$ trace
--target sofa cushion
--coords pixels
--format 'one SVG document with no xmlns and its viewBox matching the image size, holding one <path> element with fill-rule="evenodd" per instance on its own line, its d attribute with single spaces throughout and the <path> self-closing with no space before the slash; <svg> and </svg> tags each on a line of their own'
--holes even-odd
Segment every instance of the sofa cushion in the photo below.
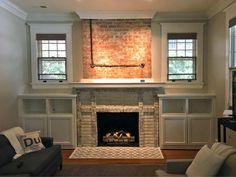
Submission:
<svg viewBox="0 0 236 177">
<path fill-rule="evenodd" d="M 218 174 L 216 175 L 221 177 L 224 176 L 231 177 L 235 177 L 236 175 L 236 170 L 235 166 L 236 162 L 236 153 L 232 154 L 224 161 L 224 163 L 221 167 Z"/>
<path fill-rule="evenodd" d="M 167 173 L 163 170 L 160 169 L 155 171 L 156 176 L 161 177 L 186 177 L 186 175 L 184 174 L 175 174 Z"/>
<path fill-rule="evenodd" d="M 4 135 L 0 134 L 0 167 L 10 162 L 10 160 L 11 162 L 13 158 L 15 154 L 16 154 L 14 149 L 11 145 L 7 138 Z"/>
<path fill-rule="evenodd" d="M 25 153 L 33 152 L 34 151 L 38 151 L 44 148 L 45 148 L 39 135 L 39 131 L 33 131 L 35 132 L 30 132 L 22 134 L 17 135 L 18 139 L 21 144 L 23 148 Z"/>
<path fill-rule="evenodd" d="M 214 176 L 216 175 L 221 166 L 224 161 L 224 157 L 221 156 L 215 153 L 210 149 L 209 149 L 207 145 L 204 145 L 197 154 L 196 156 L 188 168 L 186 172 L 186 173 L 188 177 L 199 176 L 203 177 L 205 176 L 209 177 Z"/>
<path fill-rule="evenodd" d="M 55 158 L 57 156 L 61 155 L 61 149 L 60 145 L 55 145 L 52 147 L 33 152 L 25 154 L 19 158 L 6 165 L 1 167 L 0 170 L 0 175 L 4 175 L 9 174 L 7 175 L 20 174 L 22 173 L 27 174 L 36 175 L 38 174 L 46 168 Z"/>
</svg>

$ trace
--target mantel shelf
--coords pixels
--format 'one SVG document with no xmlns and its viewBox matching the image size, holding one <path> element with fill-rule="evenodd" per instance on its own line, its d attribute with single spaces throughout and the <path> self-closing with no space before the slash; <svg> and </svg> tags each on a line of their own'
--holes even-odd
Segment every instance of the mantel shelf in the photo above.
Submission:
<svg viewBox="0 0 236 177">
<path fill-rule="evenodd" d="M 156 82 L 152 82 L 136 83 L 85 83 L 80 82 L 76 83 L 71 83 L 71 86 L 74 88 L 79 88 L 77 89 L 84 88 L 115 88 L 113 89 L 118 88 L 159 88 L 164 87 L 165 84 L 164 83 Z"/>
</svg>

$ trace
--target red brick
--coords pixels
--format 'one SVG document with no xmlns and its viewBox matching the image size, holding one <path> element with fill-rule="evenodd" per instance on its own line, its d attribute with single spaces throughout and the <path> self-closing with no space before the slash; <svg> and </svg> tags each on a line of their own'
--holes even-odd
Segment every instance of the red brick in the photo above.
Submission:
<svg viewBox="0 0 236 177">
<path fill-rule="evenodd" d="M 136 67 L 97 67 L 91 68 L 90 66 L 91 62 L 90 49 L 91 51 L 90 41 L 90 37 L 89 20 L 83 20 L 82 24 L 83 24 L 82 30 L 83 34 L 83 70 L 84 78 L 94 79 L 99 78 L 152 78 L 151 71 L 151 19 L 123 19 L 121 20 L 93 20 L 92 25 L 93 59 L 95 64 L 122 65 L 134 65 L 144 63 L 145 67 L 144 68 Z"/>
</svg>

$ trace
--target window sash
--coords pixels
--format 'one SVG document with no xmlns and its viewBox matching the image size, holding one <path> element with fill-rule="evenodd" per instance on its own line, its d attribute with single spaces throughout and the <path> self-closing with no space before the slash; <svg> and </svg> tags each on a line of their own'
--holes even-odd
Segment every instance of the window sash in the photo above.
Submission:
<svg viewBox="0 0 236 177">
<path fill-rule="evenodd" d="M 67 80 L 67 65 L 66 58 L 64 57 L 56 57 L 58 58 L 52 57 L 38 57 L 38 80 L 58 80 L 60 81 Z M 45 72 L 43 65 L 43 62 L 48 62 L 46 61 L 51 62 L 62 62 L 62 65 L 64 61 L 64 71 L 63 71 L 60 73 L 57 72 L 59 71 L 53 71 Z"/>
<path fill-rule="evenodd" d="M 186 80 L 190 81 L 193 80 L 197 80 L 197 75 L 196 71 L 197 59 L 196 52 L 197 54 L 196 47 L 197 33 L 168 33 L 167 36 L 168 37 L 167 42 L 168 40 L 167 47 L 167 53 L 168 51 L 167 58 L 167 80 L 169 81 L 182 80 Z M 192 72 L 188 73 L 188 68 L 184 71 L 183 72 L 179 71 L 174 73 L 171 73 L 171 69 L 170 68 L 173 61 L 179 62 L 185 64 L 184 62 L 185 60 L 187 65 L 187 61 L 193 62 L 192 63 L 192 69 L 191 67 Z M 178 79 L 179 76 L 183 76 L 179 78 Z"/>
<path fill-rule="evenodd" d="M 38 58 L 37 56 L 38 62 L 38 80 L 45 80 L 43 81 L 50 80 L 58 80 L 60 81 L 67 80 L 67 59 L 66 38 L 66 34 L 36 34 L 36 38 L 38 46 Z M 48 66 L 53 68 L 51 70 L 46 67 L 47 64 Z"/>
<path fill-rule="evenodd" d="M 168 57 L 167 60 L 168 67 L 167 76 L 167 80 L 171 81 L 180 80 L 186 80 L 190 81 L 193 80 L 197 80 L 196 65 L 197 61 L 197 57 Z M 170 62 L 172 61 L 192 61 L 192 71 L 191 73 L 181 72 L 171 73 L 170 70 Z M 189 76 L 191 77 L 181 78 L 176 78 L 174 79 L 170 77 L 173 76 Z"/>
</svg>

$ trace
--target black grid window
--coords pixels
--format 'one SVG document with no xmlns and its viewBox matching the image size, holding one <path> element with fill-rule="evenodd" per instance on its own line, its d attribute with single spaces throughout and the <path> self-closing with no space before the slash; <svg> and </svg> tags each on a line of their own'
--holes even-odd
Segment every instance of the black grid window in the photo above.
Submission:
<svg viewBox="0 0 236 177">
<path fill-rule="evenodd" d="M 168 36 L 168 44 L 167 71 L 167 80 L 175 81 L 176 80 L 186 80 L 190 81 L 192 80 L 196 80 L 196 58 L 197 60 L 196 53 L 196 46 L 197 34 L 195 33 L 169 33 Z"/>
<path fill-rule="evenodd" d="M 64 34 L 38 34 L 36 35 L 38 50 L 38 79 L 41 80 L 58 80 L 60 81 L 67 80 L 67 71 L 66 67 L 67 63 L 66 52 L 66 35 Z"/>
</svg>

